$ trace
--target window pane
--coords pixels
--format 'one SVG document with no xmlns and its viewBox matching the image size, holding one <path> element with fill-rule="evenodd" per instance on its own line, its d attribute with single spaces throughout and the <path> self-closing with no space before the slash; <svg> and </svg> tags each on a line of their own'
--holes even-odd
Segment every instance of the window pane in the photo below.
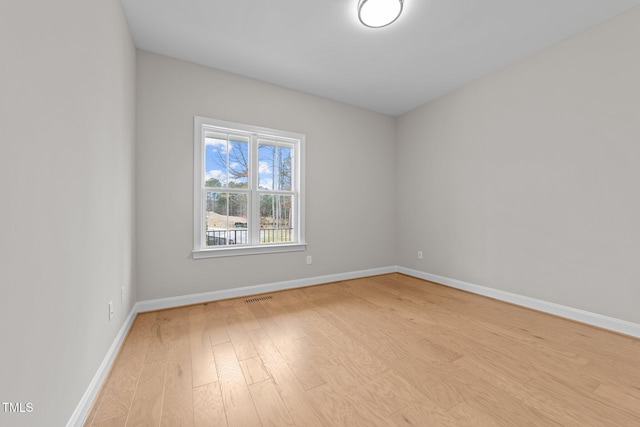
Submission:
<svg viewBox="0 0 640 427">
<path fill-rule="evenodd" d="M 229 187 L 234 188 L 248 188 L 249 156 L 249 140 L 245 137 L 231 136 L 229 143 L 229 163 L 228 167 L 229 175 Z"/>
<path fill-rule="evenodd" d="M 288 191 L 292 190 L 293 158 L 293 146 L 275 141 L 264 140 L 260 140 L 258 150 L 259 180 L 259 189 L 272 190 Z"/>
<path fill-rule="evenodd" d="M 210 132 L 205 136 L 205 187 L 230 188 L 248 188 L 249 144 L 249 137 Z"/>
<path fill-rule="evenodd" d="M 292 191 L 292 189 L 293 150 L 291 146 L 286 146 L 280 145 L 277 149 L 276 153 L 278 161 L 278 190 Z"/>
<path fill-rule="evenodd" d="M 260 196 L 260 243 L 289 242 L 294 241 L 292 219 L 292 202 L 293 196 L 286 195 L 264 194 Z"/>
<path fill-rule="evenodd" d="M 227 136 L 224 134 L 207 133 L 205 140 L 205 186 L 223 188 L 227 187 Z"/>
<path fill-rule="evenodd" d="M 248 208 L 248 201 L 247 194 L 239 193 L 213 192 L 206 192 L 206 230 L 205 234 L 206 246 L 233 245 L 248 244 L 248 220 L 247 216 Z"/>
</svg>

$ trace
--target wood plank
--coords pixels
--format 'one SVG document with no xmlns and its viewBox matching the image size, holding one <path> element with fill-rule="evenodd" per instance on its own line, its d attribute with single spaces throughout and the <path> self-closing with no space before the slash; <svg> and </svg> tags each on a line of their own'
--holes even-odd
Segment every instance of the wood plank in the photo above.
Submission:
<svg viewBox="0 0 640 427">
<path fill-rule="evenodd" d="M 331 350 L 331 355 L 327 356 L 333 358 L 337 363 L 341 363 L 345 368 L 349 368 L 360 375 L 367 376 L 375 375 L 388 369 L 388 367 L 381 358 L 374 354 L 361 344 L 359 340 L 351 336 L 335 326 L 320 315 L 313 309 L 302 311 L 298 317 L 300 324 L 305 326 L 309 340 L 315 344 L 318 350 Z"/>
<path fill-rule="evenodd" d="M 454 423 L 451 425 L 460 426 L 489 427 L 497 427 L 501 425 L 497 420 L 485 412 L 469 405 L 468 403 L 463 402 L 450 410 L 448 414 L 451 416 L 449 422 Z"/>
<path fill-rule="evenodd" d="M 317 372 L 313 358 L 314 353 L 309 353 L 296 342 L 302 339 L 306 338 L 297 318 L 289 313 L 290 302 L 282 307 L 276 303 L 281 297 L 283 293 L 277 293 L 274 300 L 266 301 L 260 304 L 251 304 L 250 306 L 254 311 L 259 313 L 258 318 L 263 331 L 267 334 L 300 382 L 305 390 L 312 388 L 325 383 L 324 379 Z"/>
<path fill-rule="evenodd" d="M 127 417 L 126 415 L 121 417 L 105 420 L 104 421 L 97 423 L 93 423 L 92 426 L 97 427 L 125 427 L 126 425 Z"/>
<path fill-rule="evenodd" d="M 145 361 L 147 363 L 166 360 L 169 356 L 171 349 L 171 345 L 174 338 L 179 337 L 180 332 L 184 332 L 184 315 L 186 312 L 184 308 L 165 310 L 157 312 L 157 320 L 151 325 L 150 341 Z"/>
<path fill-rule="evenodd" d="M 167 361 L 162 360 L 145 364 L 143 368 L 129 415 L 127 422 L 127 426 L 158 426 L 160 423 L 163 401 L 164 384 L 165 380 Z"/>
<path fill-rule="evenodd" d="M 249 386 L 249 389 L 251 394 L 263 427 L 271 427 L 294 426 L 292 419 L 280 396 L 278 391 L 271 379 L 255 383 Z"/>
<path fill-rule="evenodd" d="M 193 389 L 194 410 L 194 423 L 196 427 L 205 427 L 215 426 L 224 427 L 228 425 L 225 413 L 221 390 L 218 382 L 216 382 L 197 387 Z"/>
<path fill-rule="evenodd" d="M 579 413 L 564 405 L 558 405 L 546 396 L 535 391 L 526 389 L 526 385 L 519 382 L 517 377 L 512 377 L 508 371 L 501 370 L 498 365 L 487 363 L 487 359 L 478 359 L 471 356 L 466 356 L 454 362 L 456 365 L 467 371 L 470 377 L 477 381 L 482 380 L 502 391 L 506 392 L 519 402 L 542 411 L 555 421 L 565 425 L 588 425 L 590 418 Z M 458 405 L 457 413 L 452 407 L 451 413 L 455 414 L 463 420 L 469 417 L 473 418 L 473 413 L 481 413 L 492 420 L 496 418 L 488 414 L 493 410 L 489 408 L 483 408 L 478 405 L 471 405 L 464 402 L 464 406 Z"/>
<path fill-rule="evenodd" d="M 540 376 L 531 380 L 525 385 L 525 389 L 531 394 L 543 395 L 559 405 L 558 410 L 564 410 L 591 419 L 591 423 L 599 423 L 603 425 L 629 426 L 640 425 L 640 408 L 636 405 L 627 407 L 628 401 L 612 401 L 608 398 L 604 398 L 593 392 L 576 387 L 570 382 L 548 374 L 541 374 Z"/>
<path fill-rule="evenodd" d="M 258 356 L 247 334 L 247 332 L 243 326 L 242 318 L 235 311 L 225 318 L 226 326 L 232 344 L 239 361 Z"/>
<path fill-rule="evenodd" d="M 118 418 L 125 416 L 129 413 L 136 389 L 143 367 L 147 349 L 150 341 L 151 329 L 156 317 L 155 313 L 145 313 L 137 316 L 127 337 L 115 361 L 103 388 L 100 393 L 101 399 L 98 407 L 90 420 L 95 423 Z"/>
<path fill-rule="evenodd" d="M 307 391 L 307 395 L 311 396 L 311 402 L 317 412 L 322 415 L 325 425 L 334 426 L 349 427 L 354 426 L 359 427 L 388 425 L 388 421 L 373 414 L 365 408 L 359 406 L 360 401 L 349 394 L 347 390 L 336 388 L 331 384 L 328 383 Z"/>
<path fill-rule="evenodd" d="M 240 365 L 247 383 L 249 385 L 269 379 L 270 375 L 265 368 L 262 361 L 258 356 L 253 358 L 247 359 L 240 361 Z"/>
<path fill-rule="evenodd" d="M 400 427 L 416 426 L 425 427 L 454 427 L 466 425 L 470 426 L 475 424 L 467 423 L 468 424 L 458 423 L 452 419 L 450 413 L 435 405 L 429 405 L 425 404 L 413 404 L 387 417 L 395 426 Z"/>
<path fill-rule="evenodd" d="M 241 426 L 259 426 L 260 422 L 236 355 L 232 343 L 225 343 L 213 347 L 219 381 L 221 389 L 227 422 L 230 427 Z"/>
<path fill-rule="evenodd" d="M 193 308 L 189 315 L 189 334 L 192 374 L 193 374 L 193 387 L 197 387 L 217 381 L 217 377 L 215 363 L 206 321 L 206 314 L 202 305 Z"/>
<path fill-rule="evenodd" d="M 321 427 L 329 425 L 319 417 L 317 412 L 313 408 L 309 397 L 302 385 L 285 361 L 278 349 L 275 345 L 263 331 L 259 330 L 249 331 L 250 338 L 260 357 L 264 364 L 265 368 L 273 379 L 276 387 L 295 425 L 303 427 Z"/>
<path fill-rule="evenodd" d="M 640 408 L 640 389 L 624 385 L 620 385 L 600 384 L 595 390 L 595 394 L 605 401 L 612 403 L 622 409 L 633 407 Z"/>
<path fill-rule="evenodd" d="M 230 339 L 226 326 L 225 318 L 228 312 L 227 310 L 216 303 L 208 303 L 202 305 L 206 315 L 206 322 L 210 340 L 212 346 L 228 342 L 230 341 Z"/>
<path fill-rule="evenodd" d="M 194 424 L 192 382 L 192 373 L 190 360 L 185 356 L 180 360 L 169 360 L 167 365 L 161 421 L 161 426 L 166 427 L 192 427 Z"/>
</svg>

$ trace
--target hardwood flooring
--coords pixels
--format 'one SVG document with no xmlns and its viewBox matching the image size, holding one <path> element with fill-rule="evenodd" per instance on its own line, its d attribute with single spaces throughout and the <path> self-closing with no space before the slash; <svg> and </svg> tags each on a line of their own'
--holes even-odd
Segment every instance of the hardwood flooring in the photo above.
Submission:
<svg viewBox="0 0 640 427">
<path fill-rule="evenodd" d="M 640 340 L 398 274 L 390 274 L 274 293 L 271 298 L 246 303 L 244 298 L 139 314 L 87 419 L 85 426 L 318 426 L 640 426 Z"/>
</svg>

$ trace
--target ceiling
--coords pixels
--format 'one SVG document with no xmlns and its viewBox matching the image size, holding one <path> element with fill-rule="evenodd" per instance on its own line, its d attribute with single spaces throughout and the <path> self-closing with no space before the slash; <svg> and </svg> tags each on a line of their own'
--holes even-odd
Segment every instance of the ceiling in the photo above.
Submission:
<svg viewBox="0 0 640 427">
<path fill-rule="evenodd" d="M 356 12 L 357 0 L 122 0 L 136 47 L 146 50 L 394 116 L 399 115 L 637 5 L 640 0 L 404 0 L 404 13 L 393 25 L 379 29 L 366 28 L 359 23 Z"/>
</svg>

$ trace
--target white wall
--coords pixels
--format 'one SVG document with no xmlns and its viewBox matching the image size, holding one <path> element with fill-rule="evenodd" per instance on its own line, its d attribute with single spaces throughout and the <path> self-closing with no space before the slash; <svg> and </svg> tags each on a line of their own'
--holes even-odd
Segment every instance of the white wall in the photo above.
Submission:
<svg viewBox="0 0 640 427">
<path fill-rule="evenodd" d="M 305 278 L 392 265 L 394 254 L 395 211 L 393 203 L 395 156 L 395 119 L 390 117 L 144 51 L 138 51 L 137 74 L 137 145 L 136 158 L 137 226 L 137 266 L 138 298 L 144 300 Z M 303 252 L 193 260 L 191 256 L 193 228 L 193 119 L 196 115 L 306 134 L 306 235 L 309 249 Z M 306 255 L 313 255 L 313 265 L 305 265 Z"/>
<path fill-rule="evenodd" d="M 637 8 L 398 118 L 398 264 L 417 270 L 524 295 L 630 321 L 640 323 L 640 196 L 640 8 Z M 425 260 L 417 261 L 416 250 L 424 250 Z"/>
<path fill-rule="evenodd" d="M 29 414 L 6 414 L 0 406 L 0 426 L 62 426 L 68 421 L 135 301 L 133 262 L 133 157 L 135 98 L 135 52 L 120 2 L 116 0 L 4 1 L 0 2 L 0 181 L 2 188 L 0 209 L 0 402 L 32 402 L 34 411 Z M 115 301 L 115 318 L 109 323 L 107 305 L 110 300 Z M 120 302 L 120 286 L 126 289 L 124 304 Z"/>
</svg>

